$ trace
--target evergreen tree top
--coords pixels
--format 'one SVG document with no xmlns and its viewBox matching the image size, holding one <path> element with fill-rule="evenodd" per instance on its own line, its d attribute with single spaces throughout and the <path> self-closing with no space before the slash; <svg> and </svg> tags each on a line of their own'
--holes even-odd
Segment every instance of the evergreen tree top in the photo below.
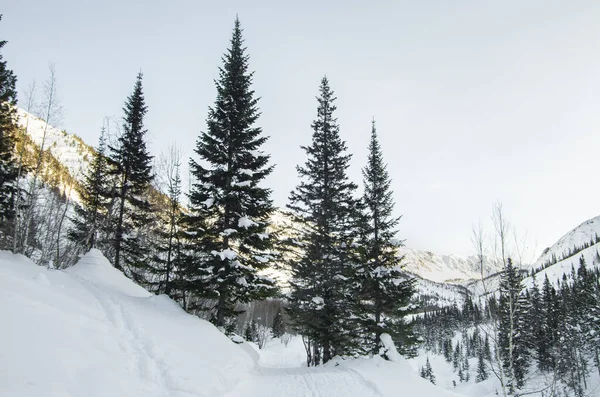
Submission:
<svg viewBox="0 0 600 397">
<path fill-rule="evenodd" d="M 352 154 L 348 153 L 346 143 L 340 138 L 338 121 L 334 116 L 336 98 L 328 80 L 326 76 L 321 79 L 319 89 L 317 117 L 311 124 L 313 131 L 311 146 L 301 146 L 308 156 L 304 165 L 297 166 L 297 171 L 301 181 L 297 187 L 290 195 L 290 201 L 289 208 L 305 215 L 308 221 L 320 223 L 324 220 L 332 221 L 338 223 L 347 217 L 348 211 L 353 212 L 356 201 L 353 197 L 357 185 L 350 181 L 346 172 L 350 164 Z"/>
<path fill-rule="evenodd" d="M 379 141 L 376 128 L 375 120 L 372 119 L 371 134 L 367 164 L 362 170 L 364 189 L 364 193 L 363 197 L 369 211 L 372 227 L 377 234 L 376 238 L 382 237 L 384 240 L 388 240 L 396 234 L 395 228 L 397 225 L 400 217 L 393 217 L 393 210 L 394 206 L 393 193 L 391 189 L 391 179 L 387 170 L 387 165 L 384 161 L 381 147 Z"/>
<path fill-rule="evenodd" d="M 0 51 L 0 105 L 2 108 L 2 112 L 8 114 L 12 117 L 12 115 L 15 111 L 14 109 L 10 109 L 6 106 L 15 106 L 17 102 L 16 98 L 17 94 L 15 87 L 16 85 L 17 79 L 12 70 L 7 69 L 6 63 L 3 59 L 2 53 Z M 0 50 L 7 44 L 7 40 L 0 40 Z M 2 19 L 2 14 L 0 14 L 0 22 Z"/>
<path fill-rule="evenodd" d="M 123 110 L 125 114 L 124 119 L 124 127 L 125 133 L 137 133 L 142 134 L 146 133 L 143 123 L 143 118 L 146 114 L 148 109 L 145 103 L 142 84 L 143 76 L 142 72 L 139 72 L 136 79 L 133 92 L 128 98 Z"/>
</svg>

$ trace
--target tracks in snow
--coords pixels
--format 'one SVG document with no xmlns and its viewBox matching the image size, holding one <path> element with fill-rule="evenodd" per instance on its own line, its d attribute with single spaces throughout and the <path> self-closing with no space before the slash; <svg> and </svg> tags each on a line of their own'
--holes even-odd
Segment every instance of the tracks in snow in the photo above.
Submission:
<svg viewBox="0 0 600 397">
<path fill-rule="evenodd" d="M 313 397 L 345 396 L 352 397 L 381 397 L 382 395 L 373 383 L 367 380 L 358 373 L 350 369 L 333 367 L 303 368 L 265 368 L 259 367 L 251 377 L 240 383 L 229 397 Z"/>
<path fill-rule="evenodd" d="M 149 342 L 141 335 L 139 327 L 127 310 L 124 303 L 120 303 L 117 299 L 104 292 L 91 282 L 80 277 L 74 276 L 94 297 L 102 308 L 107 318 L 119 333 L 120 348 L 128 359 L 128 365 L 132 373 L 139 378 L 146 384 L 151 395 L 158 395 L 168 397 L 174 397 L 171 392 L 169 375 L 165 364 L 161 359 L 156 347 Z"/>
</svg>

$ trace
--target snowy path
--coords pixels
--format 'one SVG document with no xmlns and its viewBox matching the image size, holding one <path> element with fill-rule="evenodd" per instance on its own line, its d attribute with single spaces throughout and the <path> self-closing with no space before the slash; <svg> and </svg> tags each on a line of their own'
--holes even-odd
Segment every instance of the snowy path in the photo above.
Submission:
<svg viewBox="0 0 600 397">
<path fill-rule="evenodd" d="M 268 397 L 317 397 L 336 396 L 377 397 L 384 396 L 377 389 L 375 385 L 368 381 L 357 372 L 347 368 L 326 367 L 322 368 L 266 368 L 258 367 L 247 380 L 241 382 L 235 390 L 227 397 L 251 397 L 255 396 Z"/>
</svg>

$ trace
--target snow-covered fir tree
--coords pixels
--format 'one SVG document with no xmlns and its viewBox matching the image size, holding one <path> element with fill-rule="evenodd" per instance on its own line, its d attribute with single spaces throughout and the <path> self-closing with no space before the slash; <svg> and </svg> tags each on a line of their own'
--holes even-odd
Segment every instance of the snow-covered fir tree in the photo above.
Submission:
<svg viewBox="0 0 600 397">
<path fill-rule="evenodd" d="M 274 282 L 260 274 L 276 257 L 272 249 L 275 236 L 269 233 L 270 216 L 273 210 L 271 190 L 263 186 L 264 179 L 272 172 L 273 166 L 269 164 L 269 157 L 261 149 L 268 138 L 256 124 L 259 115 L 258 100 L 252 88 L 253 73 L 248 70 L 248 56 L 245 52 L 240 21 L 236 19 L 229 48 L 223 57 L 223 65 L 219 70 L 219 77 L 216 82 L 217 97 L 213 106 L 209 109 L 206 132 L 202 132 L 195 147 L 197 158 L 190 160 L 190 171 L 193 177 L 193 184 L 189 196 L 192 213 L 187 222 L 187 234 L 191 241 L 189 247 L 194 253 L 187 271 L 187 278 L 193 281 L 194 292 L 214 303 L 214 307 L 204 308 L 214 310 L 213 322 L 220 327 L 227 326 L 236 314 L 236 304 L 272 296 L 276 291 Z"/>
<path fill-rule="evenodd" d="M 339 133 L 339 128 L 334 113 L 336 109 L 334 93 L 330 87 L 328 79 L 323 77 L 319 90 L 317 117 L 312 124 L 312 144 L 303 148 L 307 156 L 305 164 L 297 167 L 300 183 L 291 193 L 289 207 L 293 212 L 300 226 L 293 241 L 302 252 L 290 262 L 292 274 L 289 313 L 296 328 L 310 343 L 307 361 L 310 366 L 326 362 L 336 355 L 352 354 L 358 350 L 358 325 L 355 313 L 356 299 L 357 262 L 355 252 L 360 204 L 354 196 L 357 186 L 349 180 L 347 173 L 351 157 Z"/>
<path fill-rule="evenodd" d="M 384 333 L 390 334 L 395 342 L 400 352 L 407 353 L 416 345 L 417 340 L 404 316 L 411 312 L 411 298 L 414 293 L 414 280 L 401 271 L 401 259 L 397 254 L 397 246 L 402 243 L 396 239 L 397 227 L 400 218 L 394 216 L 394 204 L 390 177 L 385 164 L 374 121 L 372 123 L 367 165 L 362 169 L 364 191 L 363 200 L 365 205 L 360 230 L 361 239 L 360 243 L 362 255 L 358 281 L 360 299 L 359 304 L 359 312 L 362 327 L 370 345 L 369 350 L 375 354 L 379 354 L 380 344 L 380 336 Z"/>
<path fill-rule="evenodd" d="M 146 137 L 147 131 L 144 125 L 144 118 L 147 112 L 142 85 L 143 75 L 139 73 L 135 83 L 133 92 L 128 98 L 124 106 L 123 131 L 115 147 L 110 147 L 111 172 L 116 179 L 116 184 L 113 194 L 116 199 L 116 212 L 114 218 L 114 266 L 119 269 L 123 269 L 128 276 L 140 283 L 144 283 L 144 273 L 147 269 L 149 247 L 146 236 L 141 230 L 147 225 L 151 209 L 148 199 L 148 190 L 153 179 L 152 168 L 152 158 L 146 146 Z"/>
<path fill-rule="evenodd" d="M 11 247 L 11 240 L 13 235 L 14 219 L 16 214 L 15 203 L 16 195 L 20 194 L 17 184 L 17 180 L 19 173 L 15 153 L 17 127 L 16 122 L 16 113 L 17 93 L 15 88 L 17 79 L 12 70 L 7 68 L 7 62 L 3 60 L 2 54 L 0 52 L 0 249 L 5 249 Z M 0 51 L 6 45 L 7 41 L 0 39 Z"/>
</svg>

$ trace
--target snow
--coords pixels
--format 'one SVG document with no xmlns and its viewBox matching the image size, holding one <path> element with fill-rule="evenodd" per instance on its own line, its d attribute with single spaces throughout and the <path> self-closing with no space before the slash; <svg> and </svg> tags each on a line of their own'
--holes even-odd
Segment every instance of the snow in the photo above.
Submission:
<svg viewBox="0 0 600 397">
<path fill-rule="evenodd" d="M 401 357 L 397 351 L 397 350 L 390 335 L 385 333 L 380 336 L 381 344 L 382 342 L 384 352 L 388 359 L 393 362 L 397 362 L 401 360 Z"/>
<path fill-rule="evenodd" d="M 392 363 L 377 357 L 351 360 L 334 359 L 322 367 L 306 368 L 304 346 L 300 336 L 293 336 L 287 345 L 276 339 L 270 340 L 264 349 L 259 350 L 250 343 L 235 344 L 209 323 L 186 313 L 168 297 L 152 295 L 126 278 L 95 250 L 83 256 L 77 265 L 65 271 L 51 270 L 38 266 L 22 256 L 0 251 L 0 317 L 4 320 L 0 332 L 0 338 L 5 342 L 0 353 L 0 395 L 24 397 L 126 396 L 131 397 L 167 397 L 308 396 L 353 397 L 415 395 L 422 397 L 443 397 L 456 395 L 421 379 L 404 358 Z"/>
<path fill-rule="evenodd" d="M 217 256 L 222 260 L 229 259 L 227 260 L 232 260 L 236 258 L 237 254 L 232 250 L 228 248 L 227 249 L 220 251 L 211 251 L 211 252 L 213 256 Z"/>
<path fill-rule="evenodd" d="M 248 396 L 265 397 L 311 397 L 315 396 L 344 397 L 387 397 L 408 396 L 431 397 L 449 397 L 458 395 L 431 384 L 418 376 L 407 361 L 399 357 L 397 362 L 386 361 L 379 357 L 347 360 L 336 358 L 322 367 L 306 367 L 304 346 L 300 336 L 293 336 L 287 347 L 278 339 L 270 340 L 263 349 L 257 351 L 260 356 L 257 367 L 250 376 L 240 383 L 229 397 L 244 397 Z"/>
<path fill-rule="evenodd" d="M 249 218 L 245 216 L 241 217 L 240 217 L 238 221 L 238 227 L 248 228 L 254 226 L 258 226 L 258 224 Z"/>
<path fill-rule="evenodd" d="M 105 396 L 156 397 L 222 396 L 233 388 L 255 365 L 254 360 L 209 323 L 186 313 L 166 296 L 153 296 L 127 279 L 107 262 L 96 250 L 82 258 L 77 265 L 66 271 L 53 271 L 37 266 L 26 258 L 0 251 L 0 316 L 3 320 L 0 337 L 3 342 L 0 352 L 0 396 L 38 397 Z"/>
</svg>

